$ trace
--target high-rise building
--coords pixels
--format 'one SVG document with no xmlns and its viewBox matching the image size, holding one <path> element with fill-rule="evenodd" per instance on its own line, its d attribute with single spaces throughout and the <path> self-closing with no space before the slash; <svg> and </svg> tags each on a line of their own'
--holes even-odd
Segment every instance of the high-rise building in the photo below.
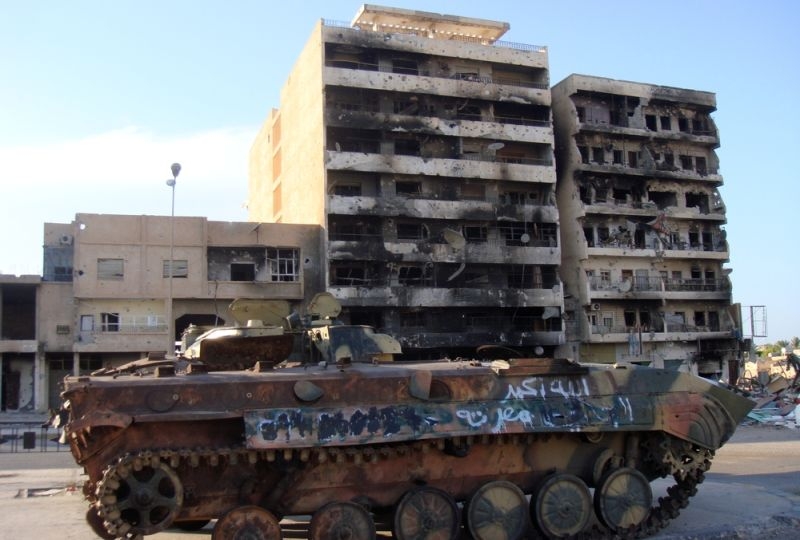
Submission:
<svg viewBox="0 0 800 540">
<path fill-rule="evenodd" d="M 740 352 L 741 315 L 738 305 L 732 304 L 731 282 L 724 264 L 730 258 L 724 228 L 726 211 L 718 189 L 723 183 L 715 150 L 719 145 L 719 135 L 711 114 L 717 107 L 713 93 L 573 74 L 552 88 L 558 176 L 558 203 L 562 227 L 561 274 L 565 284 L 566 336 L 571 356 L 590 363 L 626 361 L 670 367 L 687 366 L 705 376 L 726 376 L 729 367 L 735 368 Z"/>
<path fill-rule="evenodd" d="M 407 358 L 472 355 L 479 346 L 507 346 L 529 354 L 552 354 L 564 340 L 562 283 L 558 271 L 561 256 L 558 211 L 556 205 L 548 52 L 544 47 L 498 41 L 509 27 L 508 23 L 365 5 L 350 24 L 318 22 L 282 90 L 280 108 L 270 113 L 251 150 L 249 209 L 251 220 L 316 224 L 324 227 L 322 254 L 325 288 L 342 302 L 344 322 L 372 325 L 399 338 Z"/>
</svg>

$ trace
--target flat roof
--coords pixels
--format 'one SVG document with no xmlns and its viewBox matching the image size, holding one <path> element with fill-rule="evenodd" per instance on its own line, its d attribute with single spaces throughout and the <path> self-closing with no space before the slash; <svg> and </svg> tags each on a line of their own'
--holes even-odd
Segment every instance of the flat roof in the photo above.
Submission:
<svg viewBox="0 0 800 540">
<path fill-rule="evenodd" d="M 463 37 L 477 39 L 491 43 L 497 40 L 508 31 L 510 27 L 509 23 L 405 9 L 363 4 L 355 16 L 351 25 L 362 30 L 423 34 L 435 39 L 457 39 Z"/>
</svg>

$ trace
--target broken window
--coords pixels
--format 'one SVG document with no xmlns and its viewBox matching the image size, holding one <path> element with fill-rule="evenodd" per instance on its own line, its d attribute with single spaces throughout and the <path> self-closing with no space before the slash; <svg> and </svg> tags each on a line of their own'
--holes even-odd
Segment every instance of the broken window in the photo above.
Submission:
<svg viewBox="0 0 800 540">
<path fill-rule="evenodd" d="M 598 239 L 598 244 L 603 245 L 607 243 L 609 239 L 609 227 L 597 227 Z"/>
<path fill-rule="evenodd" d="M 172 260 L 173 267 L 172 278 L 188 278 L 188 260 Z M 166 278 L 170 277 L 170 261 L 165 259 L 162 263 L 162 277 Z"/>
<path fill-rule="evenodd" d="M 624 310 L 624 316 L 625 326 L 630 328 L 636 326 L 636 311 L 628 310 Z"/>
<path fill-rule="evenodd" d="M 694 118 L 692 121 L 692 133 L 702 135 L 708 133 L 708 129 L 706 123 L 704 119 L 698 118 Z"/>
<path fill-rule="evenodd" d="M 605 164 L 604 150 L 602 147 L 592 147 L 592 162 L 599 164 Z"/>
<path fill-rule="evenodd" d="M 422 183 L 418 181 L 396 181 L 395 186 L 396 194 L 400 195 L 415 196 L 422 194 Z"/>
<path fill-rule="evenodd" d="M 363 264 L 359 263 L 348 263 L 336 262 L 331 268 L 331 285 L 336 286 L 364 286 L 370 284 L 370 280 L 367 274 L 367 270 Z"/>
<path fill-rule="evenodd" d="M 333 194 L 339 196 L 360 196 L 362 193 L 361 184 L 336 184 L 333 189 Z"/>
<path fill-rule="evenodd" d="M 488 230 L 487 226 L 483 225 L 465 225 L 464 228 L 464 236 L 466 241 L 472 243 L 483 243 L 487 242 L 488 238 Z"/>
<path fill-rule="evenodd" d="M 645 118 L 646 128 L 652 131 L 657 131 L 656 116 L 654 115 L 646 115 Z"/>
<path fill-rule="evenodd" d="M 679 131 L 684 132 L 689 132 L 689 123 L 687 118 L 682 117 L 678 119 Z"/>
<path fill-rule="evenodd" d="M 620 164 L 620 166 L 623 162 L 623 151 L 619 150 L 613 150 L 613 164 Z"/>
<path fill-rule="evenodd" d="M 613 190 L 613 198 L 617 204 L 627 204 L 630 196 L 631 198 L 631 193 L 630 189 L 627 189 L 616 187 Z"/>
<path fill-rule="evenodd" d="M 675 192 L 648 191 L 648 199 L 660 209 L 663 210 L 669 207 L 673 207 L 677 205 L 677 196 Z"/>
<path fill-rule="evenodd" d="M 523 223 L 510 223 L 501 223 L 498 228 L 505 239 L 505 244 L 508 246 L 523 246 L 528 244 L 531 240 L 531 228 L 529 224 Z"/>
<path fill-rule="evenodd" d="M 375 218 L 344 216 L 329 216 L 329 241 L 347 241 L 362 240 L 370 238 L 380 238 L 381 234 L 381 228 L 379 219 Z"/>
<path fill-rule="evenodd" d="M 708 313 L 708 326 L 710 331 L 719 331 L 720 327 L 719 314 L 713 310 Z"/>
<path fill-rule="evenodd" d="M 577 117 L 578 115 L 578 121 L 583 124 L 586 120 L 586 108 L 581 106 L 580 107 L 576 107 Z"/>
<path fill-rule="evenodd" d="M 581 162 L 585 164 L 587 164 L 590 162 L 589 157 L 589 148 L 586 146 L 578 146 L 578 149 L 581 156 Z"/>
<path fill-rule="evenodd" d="M 628 167 L 634 168 L 638 167 L 638 161 L 639 153 L 636 151 L 629 151 L 628 154 Z"/>
<path fill-rule="evenodd" d="M 481 110 L 479 106 L 475 105 L 465 105 L 457 108 L 456 113 L 456 118 L 460 119 L 480 121 L 482 118 Z"/>
<path fill-rule="evenodd" d="M 101 259 L 97 259 L 97 276 L 98 280 L 122 280 L 124 277 L 124 264 L 123 259 L 99 258 Z"/>
<path fill-rule="evenodd" d="M 398 222 L 396 226 L 398 240 L 422 240 L 427 238 L 427 228 L 421 223 Z"/>
<path fill-rule="evenodd" d="M 685 203 L 687 208 L 696 207 L 698 208 L 699 212 L 705 214 L 709 212 L 709 206 L 708 195 L 704 193 L 697 193 L 687 192 L 685 195 Z"/>
<path fill-rule="evenodd" d="M 664 154 L 664 158 L 663 162 L 667 167 L 672 168 L 674 167 L 674 154 L 665 152 Z"/>
<path fill-rule="evenodd" d="M 682 170 L 693 170 L 693 160 L 692 156 L 684 155 L 680 155 L 679 158 Z"/>
<path fill-rule="evenodd" d="M 666 130 L 667 131 L 672 129 L 671 126 L 671 117 L 667 116 L 660 116 L 660 125 L 662 130 Z"/>
<path fill-rule="evenodd" d="M 608 189 L 599 187 L 595 189 L 595 196 L 594 198 L 595 202 L 602 203 L 607 202 L 608 194 Z"/>
<path fill-rule="evenodd" d="M 592 204 L 591 197 L 591 192 L 589 188 L 585 185 L 581 185 L 579 189 L 579 194 L 581 202 L 585 204 Z"/>
<path fill-rule="evenodd" d="M 590 227 L 584 227 L 583 229 L 586 242 L 587 243 L 587 247 L 594 247 L 595 243 L 594 238 L 594 229 Z"/>
<path fill-rule="evenodd" d="M 120 317 L 119 313 L 101 313 L 101 326 L 100 330 L 103 332 L 118 332 L 120 329 Z"/>
<path fill-rule="evenodd" d="M 271 281 L 292 282 L 299 281 L 299 250 L 288 248 L 267 248 L 267 260 Z"/>
<path fill-rule="evenodd" d="M 699 174 L 704 176 L 708 174 L 706 159 L 705 157 L 699 156 L 695 158 L 696 169 Z"/>
<path fill-rule="evenodd" d="M 420 156 L 420 142 L 415 139 L 398 139 L 394 141 L 394 155 L 401 155 Z"/>
<path fill-rule="evenodd" d="M 419 266 L 402 266 L 398 268 L 398 284 L 405 286 L 419 286 L 428 284 L 428 280 L 424 268 Z"/>
<path fill-rule="evenodd" d="M 231 281 L 255 281 L 256 272 L 254 263 L 230 263 L 230 277 Z"/>
<path fill-rule="evenodd" d="M 392 60 L 392 72 L 402 74 L 418 75 L 418 64 L 416 59 L 404 58 L 396 58 Z"/>
<path fill-rule="evenodd" d="M 508 288 L 527 289 L 534 288 L 534 267 L 523 265 L 511 265 L 508 270 L 507 275 Z"/>
</svg>

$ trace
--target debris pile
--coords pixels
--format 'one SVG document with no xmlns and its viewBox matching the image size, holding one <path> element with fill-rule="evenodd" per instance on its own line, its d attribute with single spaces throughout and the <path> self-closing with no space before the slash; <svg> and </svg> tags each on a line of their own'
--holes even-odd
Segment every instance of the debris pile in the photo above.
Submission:
<svg viewBox="0 0 800 540">
<path fill-rule="evenodd" d="M 746 417 L 751 422 L 793 428 L 800 428 L 800 419 L 796 409 L 800 401 L 800 358 L 789 351 L 783 358 L 772 357 L 768 358 L 759 357 L 756 362 L 748 362 L 745 366 L 744 374 L 740 379 L 738 385 L 739 389 L 748 393 L 757 401 L 753 410 Z"/>
</svg>

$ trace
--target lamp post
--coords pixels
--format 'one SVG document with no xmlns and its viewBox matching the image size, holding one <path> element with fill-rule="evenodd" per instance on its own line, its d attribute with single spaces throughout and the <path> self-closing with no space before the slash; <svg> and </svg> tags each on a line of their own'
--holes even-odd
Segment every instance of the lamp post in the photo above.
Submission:
<svg viewBox="0 0 800 540">
<path fill-rule="evenodd" d="M 171 189 L 171 207 L 170 230 L 170 237 L 168 289 L 168 297 L 166 309 L 167 327 L 167 339 L 166 358 L 172 358 L 175 354 L 175 327 L 173 313 L 173 286 L 174 264 L 174 223 L 175 191 L 176 179 L 180 172 L 181 166 L 178 162 L 171 165 L 172 178 L 167 180 L 166 183 Z"/>
</svg>

